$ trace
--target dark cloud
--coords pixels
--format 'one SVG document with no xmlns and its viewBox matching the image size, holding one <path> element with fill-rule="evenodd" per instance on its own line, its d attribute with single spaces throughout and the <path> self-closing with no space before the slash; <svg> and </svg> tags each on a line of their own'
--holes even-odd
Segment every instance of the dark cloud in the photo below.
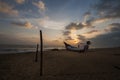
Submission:
<svg viewBox="0 0 120 80">
<path fill-rule="evenodd" d="M 84 13 L 85 18 L 86 16 L 90 16 L 91 14 L 91 12 L 88 12 Z"/>
<path fill-rule="evenodd" d="M 65 27 L 65 28 L 69 30 L 74 29 L 79 30 L 77 29 L 82 29 L 83 27 L 83 25 L 82 24 L 70 23 L 70 24 Z"/>
<path fill-rule="evenodd" d="M 83 42 L 86 41 L 86 40 L 85 36 L 79 35 L 77 35 L 78 39 Z"/>
<path fill-rule="evenodd" d="M 79 24 L 75 23 L 71 23 L 65 27 L 65 31 L 63 31 L 63 35 L 65 38 L 65 40 L 73 40 L 70 35 L 74 33 L 71 33 L 71 30 L 78 30 L 82 29 L 86 27 L 87 28 L 94 28 L 94 26 L 92 26 L 91 22 L 87 21 L 86 23 L 77 23 Z M 85 37 L 81 35 L 78 35 L 78 39 L 82 41 L 86 40 L 85 39 Z M 87 12 L 86 15 L 88 14 Z"/>
<path fill-rule="evenodd" d="M 120 47 L 120 32 L 112 32 L 114 33 L 109 33 L 97 36 L 89 40 L 93 41 L 92 42 L 92 46 L 94 47 L 98 47 L 100 48 L 104 47 L 102 48 L 107 47 Z"/>
<path fill-rule="evenodd" d="M 71 38 L 73 37 L 69 36 L 68 36 L 64 39 L 67 40 L 75 40 Z"/>
<path fill-rule="evenodd" d="M 71 31 L 69 30 L 65 30 L 67 31 L 63 31 L 63 35 L 66 41 L 67 40 L 73 40 L 70 35 L 71 33 Z"/>
<path fill-rule="evenodd" d="M 114 32 L 117 31 L 119 32 L 120 30 L 120 23 L 113 23 L 109 25 L 108 26 L 105 30 L 106 31 Z"/>
<path fill-rule="evenodd" d="M 85 21 L 88 26 L 94 27 L 96 26 L 92 26 L 95 24 L 93 23 L 98 23 L 96 24 L 100 23 L 113 19 L 119 19 L 120 17 L 120 9 L 119 11 L 120 5 L 120 0 L 99 0 L 95 5 L 94 3 L 92 9 L 94 10 L 90 11 L 92 12 L 90 13 L 90 12 L 86 12 L 84 15 L 84 17 L 88 16 L 90 16 L 89 18 L 84 20 L 87 20 Z M 97 15 L 93 17 L 93 16 L 92 17 L 90 15 L 92 15 L 94 15 L 93 14 L 90 14 L 92 13 L 95 13 L 94 14 L 95 15 Z"/>
<path fill-rule="evenodd" d="M 66 36 L 71 34 L 71 31 L 66 30 L 68 31 L 63 31 L 63 35 Z"/>
<path fill-rule="evenodd" d="M 95 32 L 99 32 L 99 30 L 93 30 L 86 33 L 87 34 L 91 34 Z"/>
<path fill-rule="evenodd" d="M 87 23 L 93 25 L 95 23 L 101 23 L 107 21 L 107 20 L 118 19 L 120 18 L 120 9 L 119 11 L 120 5 L 120 0 L 98 0 L 100 1 L 96 4 L 95 4 L 93 9 L 95 9 L 92 11 L 96 12 L 96 16 L 91 18 L 86 21 Z M 90 39 L 93 40 L 94 40 L 95 46 L 97 45 L 101 45 L 98 47 L 103 46 L 107 46 L 105 47 L 109 46 L 107 47 L 112 46 L 116 46 L 117 44 L 118 43 L 114 40 L 118 40 L 120 37 L 117 35 L 120 35 L 120 33 L 116 33 L 119 32 L 120 32 L 120 23 L 111 23 L 113 24 L 109 24 L 106 29 L 103 30 L 106 32 L 106 33 L 98 35 L 93 38 Z M 90 34 L 95 32 L 99 32 L 95 30 L 92 31 L 86 33 Z M 116 42 L 112 42 L 112 40 L 114 41 Z M 118 42 L 120 43 L 119 40 Z M 120 45 L 119 43 L 118 45 Z M 109 32 L 111 33 L 108 33 Z"/>
<path fill-rule="evenodd" d="M 85 22 L 87 23 L 77 23 L 79 24 L 75 23 L 71 23 L 65 27 L 65 29 L 69 30 L 76 29 L 74 30 L 79 30 L 86 27 L 89 28 L 93 28 L 93 27 L 90 22 Z"/>
<path fill-rule="evenodd" d="M 100 17 L 105 18 L 110 18 L 108 19 L 112 18 L 112 19 L 116 18 L 120 18 L 120 9 L 119 11 L 120 5 L 120 0 L 101 0 L 96 4 L 94 5 L 94 9 L 98 12 L 96 13 L 100 15 Z"/>
</svg>

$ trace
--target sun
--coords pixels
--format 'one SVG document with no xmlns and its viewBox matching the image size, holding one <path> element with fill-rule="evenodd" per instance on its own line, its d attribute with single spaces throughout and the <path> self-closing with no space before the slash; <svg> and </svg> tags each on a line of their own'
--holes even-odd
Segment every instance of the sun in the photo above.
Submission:
<svg viewBox="0 0 120 80">
<path fill-rule="evenodd" d="M 79 41 L 76 37 L 76 39 L 73 40 L 75 41 L 72 41 L 76 44 L 80 42 Z"/>
</svg>

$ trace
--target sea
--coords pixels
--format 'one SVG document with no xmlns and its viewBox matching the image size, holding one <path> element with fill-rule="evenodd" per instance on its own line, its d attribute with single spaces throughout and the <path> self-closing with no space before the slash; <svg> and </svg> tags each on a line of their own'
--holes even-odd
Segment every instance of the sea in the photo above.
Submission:
<svg viewBox="0 0 120 80">
<path fill-rule="evenodd" d="M 19 53 L 23 53 L 36 52 L 36 45 L 0 45 L 0 54 L 10 54 Z M 43 49 L 43 51 L 45 51 L 53 49 L 64 49 L 64 47 L 53 47 L 49 46 L 49 47 L 44 46 Z M 40 50 L 40 48 L 37 49 Z"/>
</svg>

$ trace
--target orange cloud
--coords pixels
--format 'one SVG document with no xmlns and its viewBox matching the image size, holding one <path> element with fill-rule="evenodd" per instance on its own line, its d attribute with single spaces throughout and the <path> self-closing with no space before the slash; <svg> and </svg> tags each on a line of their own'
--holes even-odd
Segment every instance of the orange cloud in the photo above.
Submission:
<svg viewBox="0 0 120 80">
<path fill-rule="evenodd" d="M 45 11 L 46 7 L 45 8 L 45 3 L 42 1 L 38 1 L 40 2 L 35 3 L 37 2 L 33 2 L 33 5 L 37 6 L 40 10 Z"/>
<path fill-rule="evenodd" d="M 19 4 L 23 4 L 25 1 L 26 0 L 14 0 Z"/>
<path fill-rule="evenodd" d="M 33 23 L 31 23 L 27 21 L 27 22 L 22 23 L 20 22 L 12 22 L 11 24 L 22 27 L 25 27 L 29 29 L 34 28 L 38 28 L 35 26 L 31 24 Z"/>
<path fill-rule="evenodd" d="M 15 7 L 8 5 L 10 4 L 8 4 L 4 2 L 0 2 L 0 12 L 3 13 L 11 15 L 18 15 L 18 11 L 13 9 Z"/>
<path fill-rule="evenodd" d="M 23 25 L 28 28 L 32 28 L 34 26 L 29 22 L 27 22 Z"/>
</svg>

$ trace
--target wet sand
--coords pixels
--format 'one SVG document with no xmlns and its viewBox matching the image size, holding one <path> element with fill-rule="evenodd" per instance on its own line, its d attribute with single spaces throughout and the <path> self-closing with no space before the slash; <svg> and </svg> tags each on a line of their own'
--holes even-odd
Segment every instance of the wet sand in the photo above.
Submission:
<svg viewBox="0 0 120 80">
<path fill-rule="evenodd" d="M 31 53 L 13 54 L 0 54 L 0 80 L 120 80 L 120 48 L 108 48 L 104 49 L 97 49 L 89 50 L 86 54 L 88 55 L 86 55 L 83 53 L 73 52 L 64 50 L 54 51 L 45 51 L 43 55 L 43 76 L 40 76 L 40 63 L 38 59 L 38 62 L 33 61 L 35 60 L 35 53 Z M 40 55 L 38 55 L 38 58 L 40 58 Z"/>
</svg>

